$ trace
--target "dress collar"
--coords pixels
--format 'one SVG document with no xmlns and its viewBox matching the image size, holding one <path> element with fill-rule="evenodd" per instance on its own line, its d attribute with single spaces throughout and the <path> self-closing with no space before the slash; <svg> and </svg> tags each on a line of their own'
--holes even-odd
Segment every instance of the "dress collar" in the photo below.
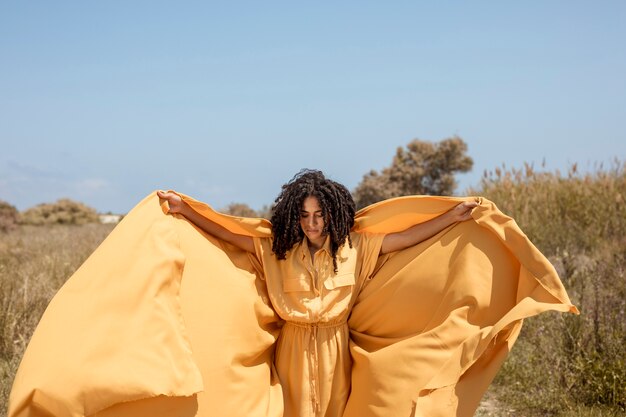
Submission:
<svg viewBox="0 0 626 417">
<path fill-rule="evenodd" d="M 305 235 L 304 237 L 300 243 L 300 247 L 299 249 L 301 256 L 302 259 L 305 259 L 306 257 L 310 257 L 309 247 L 308 245 L 309 241 Z M 331 255 L 330 242 L 330 237 L 326 236 L 323 246 L 316 253 L 322 250 L 326 252 L 329 257 Z"/>
</svg>

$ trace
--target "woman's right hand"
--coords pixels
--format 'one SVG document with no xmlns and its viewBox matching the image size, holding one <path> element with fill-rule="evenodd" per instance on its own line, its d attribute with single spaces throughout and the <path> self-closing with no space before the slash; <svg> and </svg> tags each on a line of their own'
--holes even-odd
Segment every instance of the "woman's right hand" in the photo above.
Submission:
<svg viewBox="0 0 626 417">
<path fill-rule="evenodd" d="M 171 214 L 174 213 L 181 213 L 185 204 L 181 198 L 181 197 L 176 194 L 171 192 L 157 191 L 157 195 L 158 197 L 167 201 L 169 206 L 169 211 L 167 212 Z"/>
<path fill-rule="evenodd" d="M 185 217 L 189 221 L 207 233 L 232 244 L 248 252 L 255 253 L 255 247 L 252 237 L 233 233 L 228 229 L 193 210 L 180 196 L 172 192 L 157 191 L 157 196 L 162 199 L 167 201 L 169 205 L 169 214 L 178 213 Z"/>
</svg>

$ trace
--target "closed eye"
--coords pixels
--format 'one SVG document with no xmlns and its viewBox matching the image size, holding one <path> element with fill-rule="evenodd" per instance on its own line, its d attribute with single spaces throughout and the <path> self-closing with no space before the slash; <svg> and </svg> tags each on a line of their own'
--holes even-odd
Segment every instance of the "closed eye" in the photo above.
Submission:
<svg viewBox="0 0 626 417">
<path fill-rule="evenodd" d="M 315 211 L 314 216 L 318 218 L 322 218 L 325 216 L 320 212 L 316 212 Z M 300 215 L 301 218 L 305 218 L 309 216 L 309 213 L 307 212 L 301 212 Z"/>
</svg>

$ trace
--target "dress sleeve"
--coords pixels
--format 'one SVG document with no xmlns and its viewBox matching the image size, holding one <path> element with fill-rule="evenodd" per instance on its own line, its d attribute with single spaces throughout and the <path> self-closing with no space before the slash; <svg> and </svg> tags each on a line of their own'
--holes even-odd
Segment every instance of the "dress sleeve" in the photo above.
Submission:
<svg viewBox="0 0 626 417">
<path fill-rule="evenodd" d="M 265 280 L 265 272 L 264 268 L 268 261 L 268 259 L 272 254 L 272 239 L 265 237 L 252 237 L 253 241 L 254 249 L 254 253 L 249 253 L 249 258 L 255 268 L 259 273 L 259 278 Z"/>
<path fill-rule="evenodd" d="M 361 283 L 371 276 L 375 269 L 381 249 L 385 234 L 361 232 L 363 233 L 353 233 L 351 236 L 353 244 L 357 251 L 357 265 L 355 271 L 357 282 Z"/>
</svg>

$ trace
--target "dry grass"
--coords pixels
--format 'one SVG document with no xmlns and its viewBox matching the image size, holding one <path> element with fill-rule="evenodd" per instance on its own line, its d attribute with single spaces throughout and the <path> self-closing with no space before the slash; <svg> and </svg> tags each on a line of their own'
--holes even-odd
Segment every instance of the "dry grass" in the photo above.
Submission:
<svg viewBox="0 0 626 417">
<path fill-rule="evenodd" d="M 6 415 L 8 398 L 14 376 L 26 346 L 39 320 L 51 298 L 65 281 L 82 263 L 112 229 L 111 225 L 89 224 L 78 226 L 23 226 L 4 234 L 0 234 L 0 332 L 2 336 L 0 340 L 0 415 Z"/>
<path fill-rule="evenodd" d="M 598 167 L 594 173 L 578 173 L 575 164 L 567 174 L 538 172 L 528 165 L 522 170 L 499 170 L 484 177 L 479 189 L 472 192 L 493 200 L 502 211 L 512 216 L 529 237 L 556 266 L 572 300 L 580 308 L 581 316 L 549 313 L 527 320 L 517 343 L 495 381 L 499 400 L 511 408 L 524 411 L 513 415 L 538 416 L 605 416 L 624 415 L 626 404 L 626 276 L 626 175 L 623 163 L 617 161 L 608 169 Z"/>
</svg>

